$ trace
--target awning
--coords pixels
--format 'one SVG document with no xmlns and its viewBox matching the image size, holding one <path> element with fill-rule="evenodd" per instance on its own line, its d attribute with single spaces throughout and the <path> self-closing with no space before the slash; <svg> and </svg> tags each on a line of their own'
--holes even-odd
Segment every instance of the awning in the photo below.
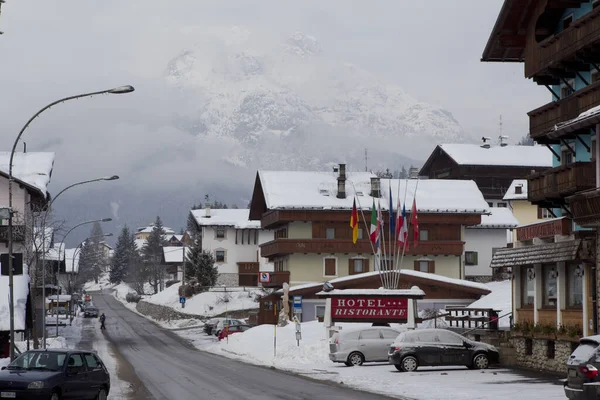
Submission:
<svg viewBox="0 0 600 400">
<path fill-rule="evenodd" d="M 538 264 L 571 261 L 577 259 L 577 255 L 581 244 L 581 239 L 537 245 L 527 246 L 516 248 L 506 248 L 498 249 L 494 254 L 490 266 L 492 268 L 510 267 L 514 266 Z"/>
</svg>

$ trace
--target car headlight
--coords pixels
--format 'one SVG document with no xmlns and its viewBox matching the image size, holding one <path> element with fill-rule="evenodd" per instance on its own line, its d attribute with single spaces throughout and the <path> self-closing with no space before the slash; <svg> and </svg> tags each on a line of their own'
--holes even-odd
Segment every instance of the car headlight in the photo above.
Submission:
<svg viewBox="0 0 600 400">
<path fill-rule="evenodd" d="M 42 381 L 34 381 L 30 383 L 29 384 L 27 388 L 30 389 L 40 389 L 44 387 L 44 382 Z"/>
</svg>

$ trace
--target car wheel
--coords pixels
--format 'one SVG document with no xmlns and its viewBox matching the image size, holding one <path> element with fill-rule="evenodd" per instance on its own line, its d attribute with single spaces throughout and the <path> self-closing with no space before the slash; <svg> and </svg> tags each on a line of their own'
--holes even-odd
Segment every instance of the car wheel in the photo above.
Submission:
<svg viewBox="0 0 600 400">
<path fill-rule="evenodd" d="M 343 363 L 345 364 L 345 365 L 349 367 L 353 365 L 348 361 L 347 361 Z"/>
<path fill-rule="evenodd" d="M 348 362 L 349 362 L 351 366 L 362 366 L 365 360 L 364 356 L 361 353 L 357 352 L 352 352 L 348 357 Z"/>
<path fill-rule="evenodd" d="M 418 360 L 413 356 L 407 356 L 402 359 L 400 366 L 401 366 L 401 370 L 405 372 L 411 372 L 415 371 L 418 367 Z"/>
<path fill-rule="evenodd" d="M 105 389 L 103 387 L 99 392 L 97 396 L 96 395 L 96 400 L 107 400 L 107 394 Z"/>
<path fill-rule="evenodd" d="M 487 355 L 482 353 L 480 353 L 475 356 L 473 360 L 473 367 L 476 369 L 487 369 L 489 366 L 489 360 Z"/>
<path fill-rule="evenodd" d="M 53 392 L 51 395 L 50 400 L 60 400 L 61 398 L 61 397 L 58 392 Z"/>
<path fill-rule="evenodd" d="M 402 369 L 402 365 L 400 364 L 394 364 L 395 367 L 398 371 L 403 372 L 405 371 Z"/>
</svg>

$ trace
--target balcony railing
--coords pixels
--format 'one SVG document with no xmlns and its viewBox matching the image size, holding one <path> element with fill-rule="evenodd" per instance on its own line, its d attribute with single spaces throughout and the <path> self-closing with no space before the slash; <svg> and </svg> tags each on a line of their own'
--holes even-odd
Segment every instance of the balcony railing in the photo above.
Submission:
<svg viewBox="0 0 600 400">
<path fill-rule="evenodd" d="M 238 267 L 238 273 L 241 274 L 258 274 L 259 272 L 259 263 L 257 262 L 239 262 L 237 263 Z"/>
<path fill-rule="evenodd" d="M 575 195 L 568 198 L 567 199 L 575 223 L 583 227 L 595 227 L 600 226 L 600 188 L 597 188 L 578 193 Z"/>
<path fill-rule="evenodd" d="M 272 257 L 280 255 L 294 254 L 298 253 L 302 254 L 335 253 L 354 253 L 371 254 L 373 251 L 370 242 L 366 240 L 361 240 L 354 244 L 349 240 L 309 239 L 277 239 L 261 245 L 261 257 Z M 410 247 L 405 254 L 414 255 L 462 255 L 464 248 L 464 242 L 458 241 L 421 241 L 416 248 Z"/>
<path fill-rule="evenodd" d="M 577 192 L 590 189 L 595 187 L 595 165 L 591 162 L 578 162 L 571 164 L 557 167 L 532 175 L 528 177 L 528 200 L 535 204 L 547 202 L 552 203 L 564 203 L 564 197 L 572 195 Z"/>
<path fill-rule="evenodd" d="M 263 282 L 262 285 L 264 287 L 282 287 L 284 283 L 288 283 L 289 285 L 290 279 L 290 272 L 288 271 L 281 271 L 277 272 L 270 272 L 270 281 L 268 282 Z"/>
<path fill-rule="evenodd" d="M 600 15 L 600 9 L 596 8 L 581 18 L 574 21 L 570 27 L 560 32 L 545 39 L 537 46 L 533 44 L 527 47 L 525 58 L 525 75 L 530 78 L 544 71 L 545 69 L 558 66 L 561 61 L 569 60 L 575 58 L 575 55 L 586 47 L 592 46 L 596 44 L 600 41 L 600 26 L 597 22 L 597 19 Z"/>
<path fill-rule="evenodd" d="M 550 131 L 559 123 L 567 121 L 577 117 L 583 112 L 588 110 L 600 104 L 600 81 L 597 81 L 561 100 L 551 102 L 528 113 L 530 124 L 530 136 L 540 143 L 558 143 L 558 139 L 550 140 L 544 136 Z"/>
</svg>

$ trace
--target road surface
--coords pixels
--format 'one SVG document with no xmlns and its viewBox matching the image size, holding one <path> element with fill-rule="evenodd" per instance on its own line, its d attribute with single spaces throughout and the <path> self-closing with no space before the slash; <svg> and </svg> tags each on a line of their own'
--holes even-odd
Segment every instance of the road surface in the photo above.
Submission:
<svg viewBox="0 0 600 400">
<path fill-rule="evenodd" d="M 155 399 L 160 400 L 166 399 L 189 400 L 205 399 L 216 400 L 302 400 L 306 399 L 313 400 L 325 399 L 330 400 L 382 400 L 388 397 L 362 392 L 323 382 L 317 382 L 275 370 L 247 364 L 234 360 L 197 350 L 186 341 L 175 334 L 159 327 L 150 321 L 129 310 L 110 295 L 94 294 L 94 303 L 106 316 L 106 329 L 98 340 L 108 340 L 120 361 L 119 371 L 129 371 L 129 378 L 137 389 L 131 397 L 135 400 Z"/>
</svg>

